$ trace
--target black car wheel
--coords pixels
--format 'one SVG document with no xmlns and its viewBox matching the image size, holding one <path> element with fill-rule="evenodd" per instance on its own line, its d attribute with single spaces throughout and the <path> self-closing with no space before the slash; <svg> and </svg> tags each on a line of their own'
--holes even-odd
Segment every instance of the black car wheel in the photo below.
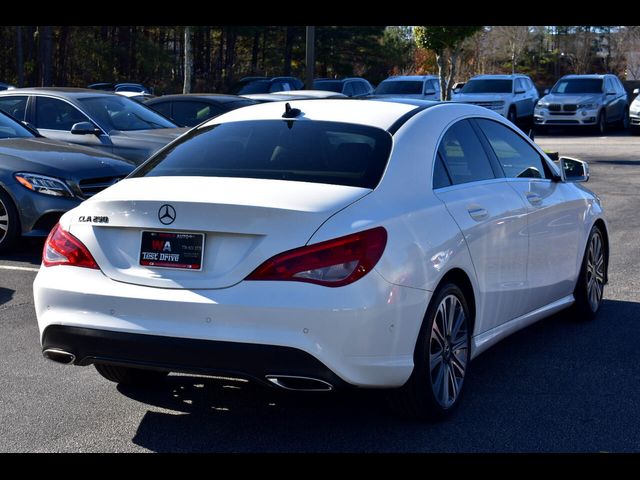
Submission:
<svg viewBox="0 0 640 480">
<path fill-rule="evenodd" d="M 20 224 L 17 210 L 10 196 L 0 188 L 0 252 L 8 251 L 15 243 L 20 233 Z"/>
<path fill-rule="evenodd" d="M 575 302 L 573 308 L 574 317 L 578 319 L 591 320 L 595 317 L 600 307 L 602 301 L 607 272 L 607 261 L 606 248 L 602 231 L 598 226 L 593 226 L 589 236 L 578 280 L 574 292 Z"/>
</svg>

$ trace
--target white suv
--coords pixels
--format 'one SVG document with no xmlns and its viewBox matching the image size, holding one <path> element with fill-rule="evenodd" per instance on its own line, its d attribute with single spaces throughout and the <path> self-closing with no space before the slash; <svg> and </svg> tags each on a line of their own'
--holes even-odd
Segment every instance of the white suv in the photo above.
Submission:
<svg viewBox="0 0 640 480">
<path fill-rule="evenodd" d="M 614 123 L 623 128 L 627 127 L 629 123 L 629 105 L 628 96 L 622 84 L 616 75 L 608 74 L 603 75 L 564 75 L 543 98 L 539 101 L 535 111 L 534 121 L 537 129 L 541 130 L 549 126 L 586 126 L 594 128 L 601 134 L 605 133 L 609 124 Z"/>
<path fill-rule="evenodd" d="M 539 98 L 538 91 L 529 76 L 518 74 L 511 75 L 478 75 L 470 79 L 458 92 L 453 93 L 452 101 L 474 104 L 488 108 L 504 116 L 514 124 L 523 121 L 531 121 L 534 113 L 534 108 Z"/>
<path fill-rule="evenodd" d="M 633 90 L 633 95 L 637 95 L 631 104 L 629 111 L 629 124 L 631 128 L 631 132 L 635 134 L 640 134 L 640 89 L 637 88 Z"/>
</svg>

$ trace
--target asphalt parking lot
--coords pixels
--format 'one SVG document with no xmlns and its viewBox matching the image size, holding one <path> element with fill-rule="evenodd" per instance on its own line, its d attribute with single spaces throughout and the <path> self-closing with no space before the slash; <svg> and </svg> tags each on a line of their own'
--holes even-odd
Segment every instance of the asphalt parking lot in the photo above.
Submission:
<svg viewBox="0 0 640 480">
<path fill-rule="evenodd" d="M 394 417 L 385 408 L 384 395 L 379 392 L 286 395 L 237 381 L 172 375 L 163 386 L 152 390 L 119 387 L 101 378 L 93 368 L 61 366 L 41 357 L 31 287 L 40 259 L 42 240 L 24 241 L 16 253 L 0 258 L 0 452 L 510 452 L 635 452 L 640 450 L 640 243 L 640 137 L 617 132 L 605 137 L 567 133 L 535 138 L 542 147 L 591 162 L 591 180 L 586 185 L 602 198 L 609 220 L 611 246 L 610 279 L 598 319 L 589 323 L 578 323 L 559 314 L 521 331 L 480 356 L 472 365 L 465 398 L 456 416 L 440 424 L 416 423 Z"/>
</svg>

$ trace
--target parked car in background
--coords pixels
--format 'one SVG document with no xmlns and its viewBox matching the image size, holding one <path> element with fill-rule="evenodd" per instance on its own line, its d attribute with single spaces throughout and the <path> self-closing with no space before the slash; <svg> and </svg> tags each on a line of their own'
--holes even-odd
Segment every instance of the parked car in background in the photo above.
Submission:
<svg viewBox="0 0 640 480">
<path fill-rule="evenodd" d="M 134 83 L 128 82 L 118 83 L 102 82 L 88 85 L 87 88 L 91 89 L 114 92 L 135 92 L 143 94 L 147 94 L 152 95 L 154 90 L 145 86 L 139 83 Z"/>
<path fill-rule="evenodd" d="M 488 108 L 504 116 L 513 123 L 530 125 L 533 118 L 535 106 L 539 98 L 538 91 L 529 76 L 518 74 L 511 75 L 478 75 L 472 78 L 457 93 L 452 94 L 452 101 L 473 104 Z"/>
<path fill-rule="evenodd" d="M 539 130 L 543 130 L 547 127 L 556 126 L 569 126 L 590 127 L 600 134 L 605 133 L 610 124 L 615 124 L 621 128 L 627 128 L 629 123 L 629 102 L 627 93 L 617 76 L 612 74 L 592 75 L 566 75 L 559 79 L 550 91 L 539 101 L 535 110 L 534 126 Z"/>
<path fill-rule="evenodd" d="M 13 89 L 16 87 L 10 84 L 0 82 L 0 90 L 4 90 Z"/>
<path fill-rule="evenodd" d="M 322 90 L 292 90 L 290 91 L 285 91 L 267 94 L 254 94 L 242 95 L 243 98 L 251 99 L 259 103 L 278 101 L 282 101 L 310 99 L 349 98 L 345 95 L 337 92 Z"/>
<path fill-rule="evenodd" d="M 9 250 L 20 236 L 46 236 L 63 213 L 128 175 L 134 168 L 134 164 L 107 153 L 42 137 L 0 110 L 0 253 Z"/>
<path fill-rule="evenodd" d="M 0 92 L 0 108 L 21 121 L 27 121 L 33 125 L 46 137 L 99 149 L 133 161 L 139 164 L 146 160 L 150 155 L 186 131 L 151 109 L 135 101 L 117 94 L 87 89 L 65 88 L 24 88 Z"/>
<path fill-rule="evenodd" d="M 371 95 L 374 90 L 371 84 L 366 79 L 359 77 L 348 77 L 350 78 L 338 79 L 316 79 L 313 83 L 313 89 L 316 90 L 331 91 L 343 94 L 348 97 L 361 97 Z"/>
<path fill-rule="evenodd" d="M 640 89 L 636 88 L 632 93 L 636 96 L 631 104 L 629 111 L 629 123 L 632 133 L 636 134 L 640 133 Z"/>
<path fill-rule="evenodd" d="M 391 102 L 339 100 L 300 100 L 283 116 L 283 105 L 274 102 L 236 109 L 198 126 L 162 150 L 129 177 L 64 215 L 45 243 L 43 263 L 34 282 L 34 302 L 44 357 L 61 363 L 95 367 L 108 380 L 122 384 L 162 383 L 169 372 L 235 376 L 286 390 L 327 391 L 340 388 L 387 388 L 398 411 L 419 418 L 441 418 L 454 412 L 468 383 L 471 360 L 507 336 L 570 306 L 578 319 L 594 319 L 600 307 L 607 278 L 608 252 L 607 225 L 599 198 L 580 184 L 588 179 L 588 165 L 580 160 L 561 158 L 559 168 L 511 122 L 484 107 L 446 102 L 425 107 Z M 108 216 L 108 224 L 85 220 L 91 215 Z"/>
<path fill-rule="evenodd" d="M 173 95 L 166 95 L 158 97 L 145 101 L 145 105 L 168 118 L 181 127 L 192 127 L 204 121 L 229 111 L 246 106 L 252 105 L 259 102 L 250 99 L 233 95 L 215 94 L 177 94 Z"/>
<path fill-rule="evenodd" d="M 377 97 L 387 96 L 416 98 L 430 100 L 440 100 L 440 91 L 439 80 L 437 76 L 427 75 L 423 76 L 419 75 L 411 75 L 407 76 L 392 76 L 382 81 L 376 88 L 373 94 Z"/>
<path fill-rule="evenodd" d="M 235 85 L 231 88 L 229 93 L 233 95 L 239 95 L 265 93 L 269 93 L 282 91 L 303 89 L 304 84 L 300 79 L 293 77 L 282 76 L 280 77 L 246 77 L 242 79 Z"/>
</svg>

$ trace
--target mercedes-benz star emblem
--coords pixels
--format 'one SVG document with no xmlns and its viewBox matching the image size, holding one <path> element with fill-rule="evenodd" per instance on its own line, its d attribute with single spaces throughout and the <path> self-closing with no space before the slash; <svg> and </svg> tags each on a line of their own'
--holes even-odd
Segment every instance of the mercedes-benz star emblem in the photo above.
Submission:
<svg viewBox="0 0 640 480">
<path fill-rule="evenodd" d="M 165 225 L 168 225 L 174 222 L 176 217 L 176 213 L 175 208 L 168 204 L 165 204 L 160 207 L 158 214 L 158 218 L 161 223 Z"/>
</svg>

